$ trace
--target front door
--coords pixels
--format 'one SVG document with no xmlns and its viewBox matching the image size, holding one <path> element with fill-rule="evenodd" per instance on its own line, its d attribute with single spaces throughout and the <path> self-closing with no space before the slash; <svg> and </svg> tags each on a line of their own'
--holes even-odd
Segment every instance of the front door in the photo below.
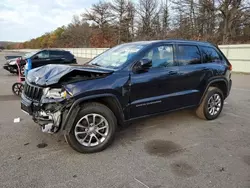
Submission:
<svg viewBox="0 0 250 188">
<path fill-rule="evenodd" d="M 35 68 L 49 64 L 50 60 L 49 56 L 49 52 L 48 50 L 44 50 L 40 52 L 35 55 L 32 59 L 32 69 Z"/>
<path fill-rule="evenodd" d="M 152 60 L 152 67 L 148 71 L 141 73 L 131 73 L 130 106 L 130 118 L 133 118 L 161 112 L 169 110 L 175 108 L 175 95 L 178 91 L 175 84 L 178 84 L 178 66 L 176 66 L 174 55 L 174 45 L 170 44 L 165 44 L 154 47 L 144 54 L 146 55 L 142 58 Z"/>
</svg>

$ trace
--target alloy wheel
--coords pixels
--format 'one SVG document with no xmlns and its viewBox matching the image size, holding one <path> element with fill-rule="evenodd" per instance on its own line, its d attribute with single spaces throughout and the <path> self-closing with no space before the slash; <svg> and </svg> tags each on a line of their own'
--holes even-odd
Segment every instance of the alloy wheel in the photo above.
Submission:
<svg viewBox="0 0 250 188">
<path fill-rule="evenodd" d="M 103 116 L 99 114 L 91 113 L 92 114 L 88 114 L 81 118 L 77 123 L 74 129 L 74 134 L 77 141 L 82 145 L 87 147 L 91 147 L 96 146 L 104 142 L 106 139 L 108 135 L 109 131 L 109 125 L 107 120 Z"/>
<path fill-rule="evenodd" d="M 209 98 L 208 103 L 208 110 L 209 114 L 213 116 L 217 115 L 220 111 L 222 104 L 221 96 L 218 94 L 216 93 L 214 94 Z"/>
</svg>

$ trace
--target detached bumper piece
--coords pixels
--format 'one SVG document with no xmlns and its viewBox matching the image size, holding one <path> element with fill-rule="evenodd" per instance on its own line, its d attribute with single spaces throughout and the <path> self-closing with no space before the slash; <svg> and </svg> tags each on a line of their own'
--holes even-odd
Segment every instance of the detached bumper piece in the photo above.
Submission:
<svg viewBox="0 0 250 188">
<path fill-rule="evenodd" d="M 32 116 L 33 116 L 34 123 L 35 122 L 41 126 L 43 132 L 50 133 L 55 133 L 59 131 L 61 125 L 62 113 L 63 105 L 61 105 L 61 108 L 54 111 L 55 108 L 53 108 L 53 111 L 50 111 L 50 109 L 45 109 L 43 104 L 41 105 L 38 103 L 29 101 L 24 95 L 22 96 L 21 107 L 22 111 Z M 52 107 L 54 106 L 50 104 L 51 108 Z M 54 104 L 57 106 L 58 106 L 58 104 Z"/>
<path fill-rule="evenodd" d="M 35 113 L 33 117 L 33 120 L 40 125 L 41 125 L 42 129 L 43 132 L 50 133 L 52 134 L 58 132 L 59 128 L 60 130 L 61 118 L 61 111 L 58 111 L 54 113 L 46 112 L 42 110 L 40 111 Z"/>
</svg>

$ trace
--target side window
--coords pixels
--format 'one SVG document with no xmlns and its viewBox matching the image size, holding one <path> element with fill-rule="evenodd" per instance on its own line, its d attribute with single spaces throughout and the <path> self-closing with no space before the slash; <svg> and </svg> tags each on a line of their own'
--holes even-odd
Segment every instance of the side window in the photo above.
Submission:
<svg viewBox="0 0 250 188">
<path fill-rule="evenodd" d="M 69 52 L 67 51 L 63 53 L 63 56 L 68 58 L 72 58 L 74 56 Z"/>
<path fill-rule="evenodd" d="M 197 64 L 201 64 L 201 56 L 199 50 L 197 46 L 189 45 L 178 45 L 178 61 L 180 66 L 189 65 Z"/>
<path fill-rule="evenodd" d="M 171 45 L 164 45 L 156 47 L 155 47 L 148 52 L 146 54 L 144 57 L 152 61 L 152 68 L 161 67 L 165 67 L 176 66 L 174 65 L 173 50 L 173 46 Z"/>
<path fill-rule="evenodd" d="M 37 54 L 38 58 L 40 59 L 44 59 L 49 58 L 49 52 L 46 50 L 47 51 L 43 51 Z"/>
<path fill-rule="evenodd" d="M 61 52 L 59 51 L 50 51 L 50 57 L 54 58 L 61 57 Z"/>
<path fill-rule="evenodd" d="M 204 64 L 205 63 L 209 63 L 213 62 L 220 61 L 222 60 L 218 53 L 217 54 L 216 50 L 210 47 L 203 47 L 202 45 L 201 50 Z"/>
</svg>

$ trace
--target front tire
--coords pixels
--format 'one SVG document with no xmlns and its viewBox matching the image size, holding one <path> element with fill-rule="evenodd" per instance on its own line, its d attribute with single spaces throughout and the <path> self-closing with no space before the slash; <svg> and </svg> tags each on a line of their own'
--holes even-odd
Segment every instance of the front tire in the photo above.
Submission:
<svg viewBox="0 0 250 188">
<path fill-rule="evenodd" d="M 106 106 L 102 104 L 93 102 L 91 103 L 84 104 L 77 116 L 71 130 L 69 134 L 65 136 L 65 138 L 69 145 L 75 150 L 81 153 L 90 153 L 99 152 L 105 149 L 113 142 L 117 125 L 117 121 L 115 116 L 113 112 Z"/>
<path fill-rule="evenodd" d="M 209 87 L 209 88 L 199 107 L 197 108 L 196 113 L 199 118 L 209 120 L 213 120 L 217 118 L 220 114 L 223 108 L 224 101 L 224 97 L 222 92 L 219 88 L 215 87 Z"/>
</svg>

